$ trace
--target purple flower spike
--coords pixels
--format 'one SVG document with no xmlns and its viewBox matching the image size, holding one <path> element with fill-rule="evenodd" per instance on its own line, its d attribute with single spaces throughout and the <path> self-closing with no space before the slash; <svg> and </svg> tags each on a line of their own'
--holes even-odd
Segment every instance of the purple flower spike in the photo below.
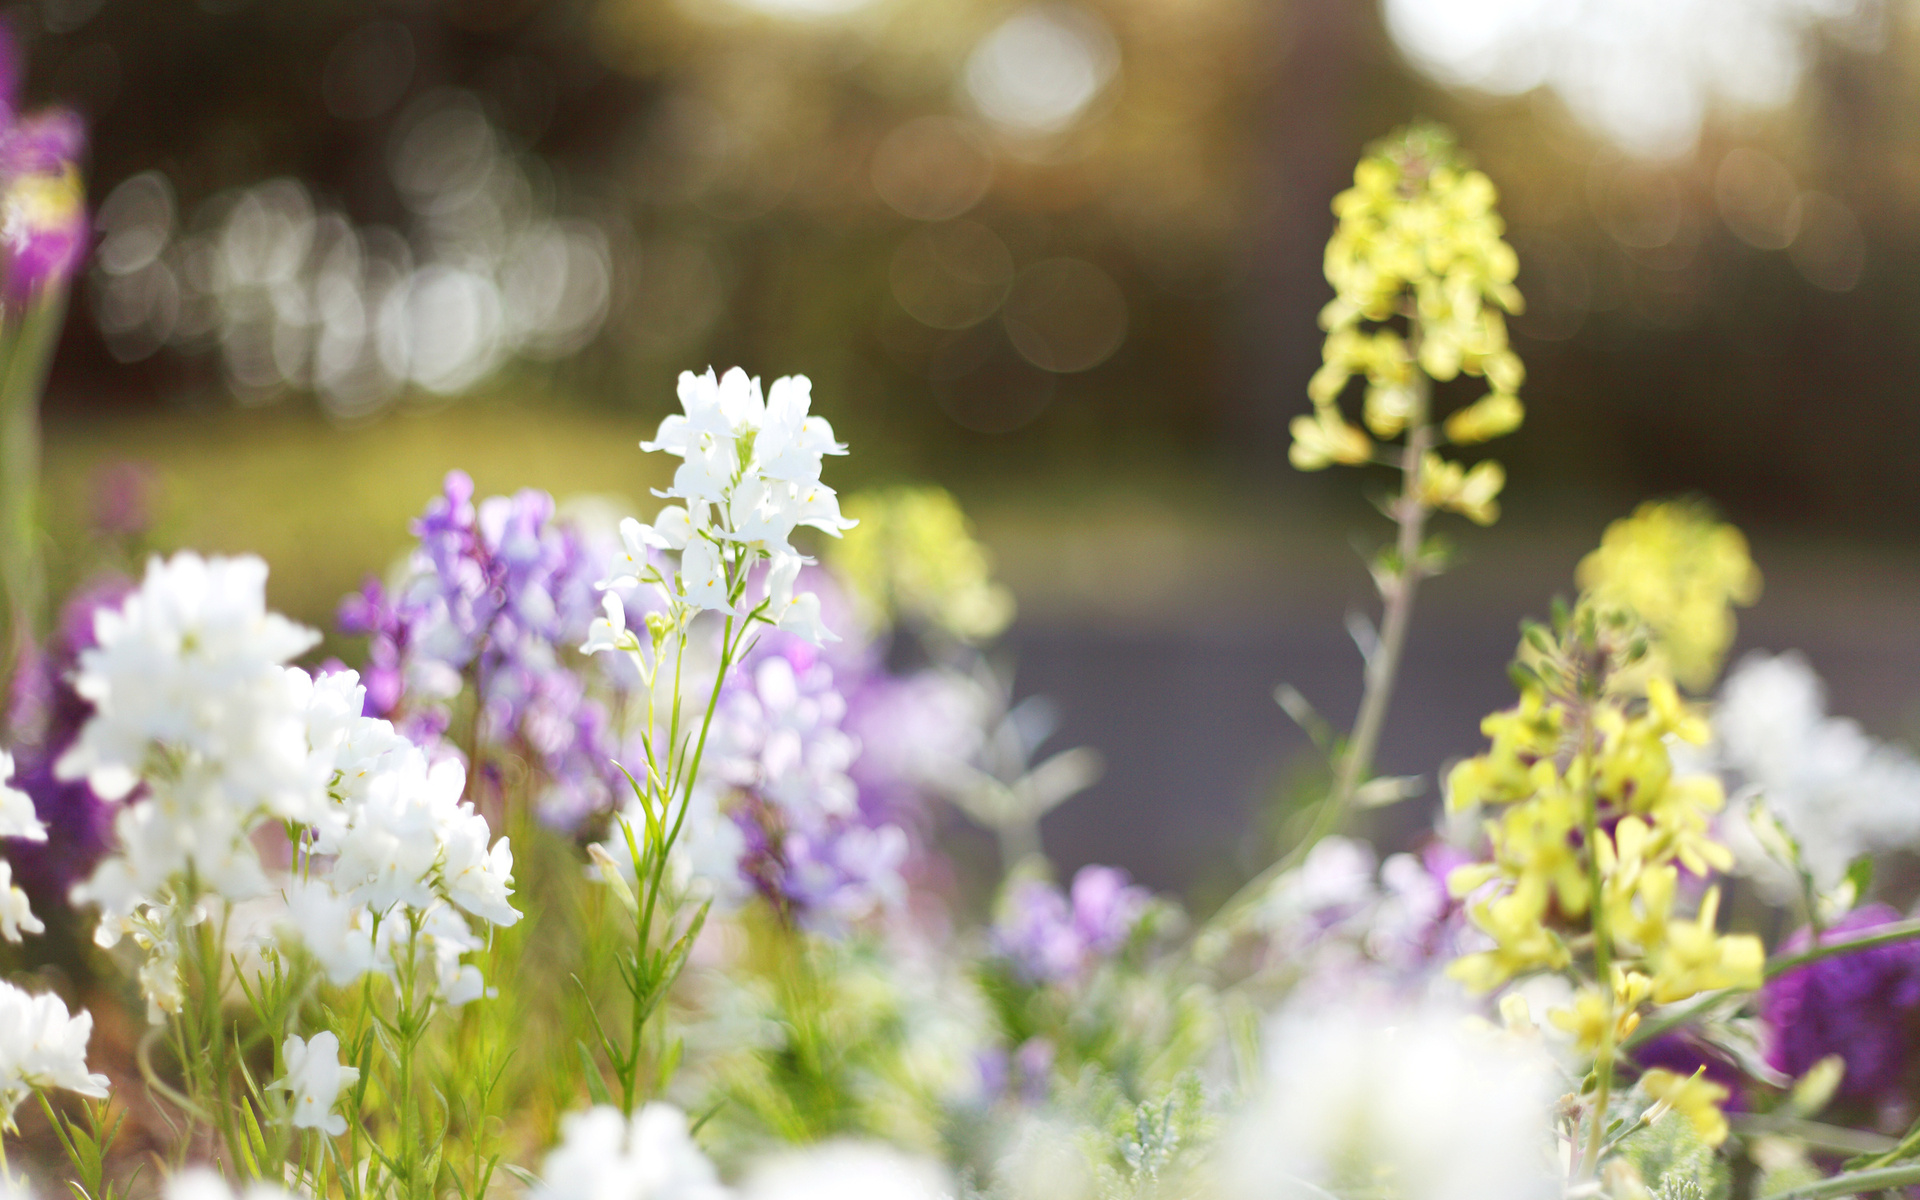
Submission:
<svg viewBox="0 0 1920 1200">
<path fill-rule="evenodd" d="M 1770 982 L 1760 995 L 1760 1015 L 1773 1032 L 1768 1061 L 1777 1069 L 1798 1078 L 1826 1055 L 1840 1054 L 1847 1065 L 1839 1094 L 1850 1099 L 1871 1100 L 1904 1096 L 1903 1085 L 1915 1063 L 1916 1017 L 1920 1017 L 1920 943 L 1904 942 L 1837 956 L 1790 971 Z M 1821 937 L 1824 944 L 1901 920 L 1900 914 L 1886 905 L 1862 906 L 1839 921 Z M 1806 949 L 1811 941 L 1804 930 L 1784 944 L 1787 954 Z"/>
<path fill-rule="evenodd" d="M 1086 866 L 1076 874 L 1071 888 L 1074 928 L 1095 955 L 1113 954 L 1124 945 L 1147 906 L 1150 894 L 1143 888 L 1130 885 L 1127 872 L 1114 867 Z"/>
<path fill-rule="evenodd" d="M 1145 911 L 1151 896 L 1145 889 L 1130 885 L 1125 871 L 1109 867 L 1083 867 L 1072 883 L 1071 900 L 1053 884 L 1032 879 L 1016 883 L 993 930 L 994 947 L 1027 981 L 1042 984 L 1070 983 L 1123 947 Z"/>
</svg>

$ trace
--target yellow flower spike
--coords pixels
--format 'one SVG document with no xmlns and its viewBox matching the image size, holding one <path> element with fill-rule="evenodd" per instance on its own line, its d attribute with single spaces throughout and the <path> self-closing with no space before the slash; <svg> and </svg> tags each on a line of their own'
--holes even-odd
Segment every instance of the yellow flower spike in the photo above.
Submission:
<svg viewBox="0 0 1920 1200">
<path fill-rule="evenodd" d="M 1647 976 L 1616 964 L 1612 969 L 1613 984 L 1617 1006 L 1629 1010 L 1636 1010 L 1651 994 L 1652 982 Z"/>
<path fill-rule="evenodd" d="M 1707 720 L 1681 699 L 1673 683 L 1663 676 L 1653 675 L 1645 682 L 1650 713 L 1665 731 L 1693 745 L 1705 745 L 1712 735 Z"/>
<path fill-rule="evenodd" d="M 1524 408 L 1516 396 L 1502 392 L 1493 392 L 1471 405 L 1452 414 L 1443 425 L 1446 436 L 1456 444 L 1477 444 L 1510 433 L 1520 426 L 1524 417 Z"/>
<path fill-rule="evenodd" d="M 1711 1146 L 1719 1146 L 1729 1135 L 1729 1127 L 1720 1107 L 1729 1094 L 1728 1089 L 1707 1079 L 1698 1071 L 1691 1076 L 1684 1076 L 1662 1069 L 1650 1069 L 1641 1076 L 1640 1085 L 1651 1098 L 1665 1103 L 1688 1120 L 1704 1142 Z"/>
</svg>

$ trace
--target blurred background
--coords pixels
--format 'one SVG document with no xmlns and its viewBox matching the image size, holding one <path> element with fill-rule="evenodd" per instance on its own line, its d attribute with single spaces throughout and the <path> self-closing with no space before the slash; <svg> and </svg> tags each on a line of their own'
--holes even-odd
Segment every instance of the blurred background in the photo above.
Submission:
<svg viewBox="0 0 1920 1200">
<path fill-rule="evenodd" d="M 1511 477 L 1500 525 L 1456 528 L 1464 565 L 1426 589 L 1382 757 L 1386 770 L 1427 773 L 1476 746 L 1479 715 L 1510 702 L 1504 667 L 1522 614 L 1540 613 L 1607 522 L 1652 495 L 1702 494 L 1751 535 L 1768 594 L 1743 620 L 1741 645 L 1803 649 L 1832 684 L 1834 707 L 1888 737 L 1920 731 L 1920 402 L 1920 6 L 1905 0 L 304 0 L 40 0 L 6 10 L 26 45 L 29 103 L 71 103 L 88 116 L 98 249 L 75 292 L 46 410 L 55 583 L 69 587 L 131 547 L 258 551 L 271 561 L 276 605 L 328 629 L 338 597 L 404 549 L 408 521 L 455 465 L 491 492 L 524 486 L 614 496 L 641 512 L 662 468 L 640 453 L 686 367 L 812 376 L 817 408 L 855 450 L 827 475 L 839 490 L 918 479 L 948 485 L 975 516 L 1022 608 L 1004 647 L 1021 691 L 1051 694 L 1063 710 L 1061 742 L 1101 749 L 1107 776 L 1047 819 L 1048 846 L 1064 866 L 1106 860 L 1203 902 L 1271 857 L 1271 809 L 1314 770 L 1306 741 L 1270 698 L 1286 680 L 1344 726 L 1360 689 L 1345 616 L 1374 607 L 1361 558 L 1388 533 L 1352 472 L 1300 475 L 1286 464 L 1287 429 L 1318 359 L 1328 207 L 1365 143 L 1419 116 L 1446 121 L 1500 189 L 1529 309 L 1513 326 L 1527 369 L 1528 426 L 1499 447 Z"/>
</svg>

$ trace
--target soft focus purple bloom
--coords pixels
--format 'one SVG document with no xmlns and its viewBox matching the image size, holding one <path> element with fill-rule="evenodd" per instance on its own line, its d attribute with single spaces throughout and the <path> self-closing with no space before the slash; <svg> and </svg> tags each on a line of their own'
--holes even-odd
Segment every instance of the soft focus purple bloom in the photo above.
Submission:
<svg viewBox="0 0 1920 1200">
<path fill-rule="evenodd" d="M 1798 1078 L 1826 1055 L 1841 1054 L 1847 1066 L 1839 1094 L 1861 1100 L 1899 1097 L 1912 1068 L 1920 1034 L 1920 942 L 1903 942 L 1825 959 L 1788 972 L 1769 982 L 1760 994 L 1759 1014 L 1772 1031 L 1768 1062 L 1777 1069 Z M 1822 935 L 1823 944 L 1901 920 L 1900 914 L 1886 905 L 1873 904 L 1854 910 Z M 1808 948 L 1810 939 L 1804 929 L 1781 947 L 1788 955 Z"/>
<path fill-rule="evenodd" d="M 73 274 L 85 252 L 90 230 L 83 187 L 76 162 L 85 145 L 85 127 L 75 112 L 57 110 L 22 119 L 0 134 L 0 243 L 6 253 L 6 295 L 10 304 L 22 304 L 47 288 L 63 284 Z"/>
<path fill-rule="evenodd" d="M 599 607 L 596 580 L 607 556 L 556 519 L 552 497 L 532 489 L 475 503 L 472 479 L 455 470 L 411 529 L 420 542 L 410 558 L 406 580 L 391 592 L 373 580 L 339 606 L 341 629 L 369 636 L 368 662 L 362 673 L 368 714 L 392 719 L 409 737 L 430 743 L 448 727 L 447 701 L 469 686 L 478 695 L 480 740 L 526 754 L 540 766 L 547 786 L 536 802 L 544 818 L 566 827 L 609 805 L 618 781 L 617 748 L 608 715 L 572 662 Z"/>
<path fill-rule="evenodd" d="M 38 903 L 63 904 L 70 885 L 88 874 L 109 845 L 112 808 L 93 793 L 84 780 L 64 781 L 55 778 L 54 764 L 68 748 L 93 710 L 73 689 L 69 681 L 81 652 L 95 645 L 94 618 L 97 610 L 117 608 L 132 589 L 127 581 L 115 578 L 90 584 L 71 597 L 63 609 L 57 629 L 47 646 L 31 650 L 14 676 L 9 726 L 16 738 L 13 786 L 29 794 L 49 836 L 45 842 L 0 841 L 0 855 L 12 863 L 16 880 Z"/>
<path fill-rule="evenodd" d="M 153 526 L 159 483 L 158 470 L 150 463 L 122 459 L 105 465 L 95 472 L 92 482 L 93 500 L 92 512 L 94 527 L 103 535 L 122 538 L 140 537 Z"/>
<path fill-rule="evenodd" d="M 1033 879 L 1016 882 L 1007 896 L 992 933 L 994 948 L 1029 982 L 1044 984 L 1066 983 L 1076 979 L 1124 946 L 1151 901 L 1146 889 L 1128 884 L 1126 873 L 1111 867 L 1087 866 L 1076 875 L 1071 888 L 1071 899 L 1052 883 Z"/>
</svg>

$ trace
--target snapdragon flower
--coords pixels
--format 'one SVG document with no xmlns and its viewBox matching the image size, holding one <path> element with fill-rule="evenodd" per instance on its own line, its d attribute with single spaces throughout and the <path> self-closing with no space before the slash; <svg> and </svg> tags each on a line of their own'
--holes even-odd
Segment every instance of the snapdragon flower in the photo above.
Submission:
<svg viewBox="0 0 1920 1200">
<path fill-rule="evenodd" d="M 92 1028 L 92 1015 L 84 1010 L 71 1017 L 64 1002 L 55 994 L 31 995 L 9 983 L 0 980 L 0 1129 L 12 1127 L 13 1115 L 19 1104 L 36 1088 L 58 1088 L 97 1098 L 106 1097 L 109 1081 L 105 1075 L 87 1072 L 86 1051 Z"/>
<path fill-rule="evenodd" d="M 320 1032 L 308 1040 L 295 1035 L 287 1038 L 281 1050 L 286 1069 L 284 1076 L 269 1085 L 269 1089 L 285 1090 L 291 1093 L 293 1106 L 291 1123 L 294 1128 L 314 1128 L 336 1137 L 346 1132 L 346 1118 L 332 1111 L 342 1089 L 353 1085 L 359 1078 L 359 1069 L 339 1063 L 339 1039 L 331 1032 Z"/>
<path fill-rule="evenodd" d="M 671 1104 L 656 1102 L 645 1105 L 629 1119 L 610 1106 L 600 1106 L 562 1118 L 562 1142 L 548 1154 L 543 1164 L 541 1182 L 531 1190 L 529 1200 L 725 1200 L 730 1193 L 720 1184 L 714 1166 L 693 1141 L 685 1114 Z"/>
</svg>

